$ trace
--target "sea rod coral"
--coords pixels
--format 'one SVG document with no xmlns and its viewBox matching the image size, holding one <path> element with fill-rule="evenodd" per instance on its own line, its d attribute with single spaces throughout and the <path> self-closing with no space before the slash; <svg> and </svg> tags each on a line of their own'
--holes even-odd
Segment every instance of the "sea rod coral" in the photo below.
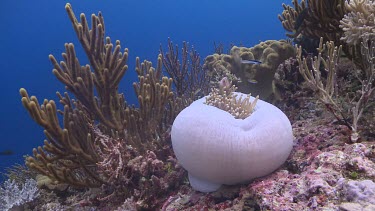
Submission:
<svg viewBox="0 0 375 211">
<path fill-rule="evenodd" d="M 359 128 L 360 120 L 368 108 L 370 108 L 373 101 L 373 96 L 375 89 L 374 83 L 375 77 L 375 41 L 366 39 L 361 44 L 361 51 L 363 60 L 362 64 L 366 64 L 365 68 L 355 73 L 360 83 L 360 88 L 356 90 L 351 98 L 346 97 L 338 95 L 337 73 L 337 67 L 341 53 L 342 46 L 335 46 L 334 41 L 323 43 L 323 38 L 321 38 L 319 48 L 318 47 L 319 55 L 309 59 L 302 58 L 302 51 L 301 47 L 298 47 L 297 58 L 299 65 L 299 70 L 310 88 L 316 92 L 316 96 L 324 105 L 336 118 L 340 123 L 346 126 L 351 130 L 351 134 L 350 138 L 351 142 L 356 142 L 360 139 Z M 348 101 L 349 109 L 345 109 L 343 101 Z M 322 77 L 322 74 L 327 74 L 326 78 Z M 322 55 L 326 53 L 326 57 Z"/>
<path fill-rule="evenodd" d="M 75 46 L 71 43 L 65 43 L 66 52 L 62 54 L 64 60 L 60 62 L 51 54 L 49 57 L 54 68 L 53 73 L 59 81 L 64 84 L 68 92 L 62 94 L 56 92 L 64 109 L 59 111 L 56 104 L 53 100 L 44 100 L 41 104 L 35 96 L 30 97 L 25 89 L 21 88 L 22 103 L 34 121 L 44 128 L 44 132 L 47 138 L 44 142 L 44 146 L 33 150 L 33 156 L 26 157 L 26 163 L 28 167 L 52 179 L 53 183 L 63 183 L 78 187 L 106 187 L 111 195 L 123 195 L 127 197 L 134 196 L 136 200 L 142 199 L 141 209 L 159 205 L 152 193 L 157 190 L 160 198 L 164 192 L 183 178 L 183 171 L 178 166 L 172 156 L 169 137 L 169 132 L 172 122 L 177 114 L 182 108 L 181 101 L 175 97 L 172 88 L 172 79 L 162 75 L 162 55 L 159 55 L 156 68 L 152 67 L 152 63 L 147 61 L 141 62 L 139 58 L 136 59 L 136 71 L 139 79 L 133 85 L 138 101 L 139 107 L 128 105 L 125 100 L 125 94 L 119 93 L 118 86 L 127 69 L 128 49 L 123 50 L 119 40 L 113 43 L 109 37 L 105 37 L 105 30 L 104 19 L 101 13 L 91 15 L 91 28 L 84 14 L 80 14 L 80 22 L 75 16 L 69 2 L 65 8 L 81 45 L 89 59 L 89 64 L 81 65 L 75 51 Z M 64 117 L 60 126 L 59 114 Z M 149 193 L 145 194 L 146 189 Z"/>
<path fill-rule="evenodd" d="M 162 56 L 163 66 L 167 74 L 173 79 L 173 83 L 177 97 L 184 99 L 188 99 L 190 102 L 183 102 L 189 104 L 194 100 L 201 96 L 207 95 L 209 92 L 210 77 L 208 73 L 203 68 L 200 61 L 200 57 L 197 51 L 192 47 L 189 50 L 189 46 L 187 42 L 183 42 L 183 46 L 180 53 L 178 45 L 174 46 L 172 41 L 168 38 L 168 44 L 166 53 L 163 49 L 161 45 L 160 49 L 160 53 Z"/>
</svg>

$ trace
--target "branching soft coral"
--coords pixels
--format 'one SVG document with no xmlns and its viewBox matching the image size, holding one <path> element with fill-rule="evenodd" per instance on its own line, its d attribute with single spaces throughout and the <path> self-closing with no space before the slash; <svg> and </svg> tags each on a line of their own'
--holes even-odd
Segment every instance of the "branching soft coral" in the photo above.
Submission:
<svg viewBox="0 0 375 211">
<path fill-rule="evenodd" d="M 341 123 L 347 126 L 351 131 L 350 141 L 356 142 L 360 139 L 359 128 L 359 121 L 367 108 L 371 105 L 371 101 L 375 90 L 374 79 L 375 81 L 375 41 L 366 39 L 361 44 L 361 51 L 364 61 L 362 62 L 366 68 L 356 75 L 361 83 L 361 87 L 360 90 L 355 90 L 355 93 L 352 99 L 346 99 L 350 107 L 349 111 L 346 111 L 342 103 L 339 99 L 344 97 L 337 95 L 339 88 L 337 84 L 336 73 L 342 46 L 336 47 L 332 41 L 325 44 L 323 44 L 323 38 L 321 38 L 319 48 L 318 47 L 319 54 L 309 61 L 305 58 L 302 58 L 302 50 L 299 46 L 297 53 L 297 58 L 299 65 L 299 71 L 311 89 L 316 92 L 316 96 L 336 118 Z M 328 75 L 327 78 L 323 78 L 321 71 L 325 71 Z"/>
<path fill-rule="evenodd" d="M 354 0 L 344 3 L 348 11 L 349 11 L 340 22 L 340 27 L 345 32 L 341 39 L 347 43 L 351 45 L 357 45 L 362 41 L 364 37 L 371 39 L 375 38 L 375 1 L 371 0 Z"/>
<path fill-rule="evenodd" d="M 339 22 L 347 11 L 344 5 L 345 0 L 332 0 L 328 1 L 324 0 L 311 0 L 307 1 L 303 0 L 298 4 L 298 0 L 292 0 L 293 7 L 283 4 L 284 11 L 279 15 L 279 19 L 282 23 L 283 27 L 292 34 L 287 34 L 287 36 L 294 38 L 298 37 L 301 34 L 306 37 L 318 39 L 322 37 L 326 40 L 338 41 L 341 36 L 341 31 L 339 27 Z"/>
<path fill-rule="evenodd" d="M 71 21 L 78 38 L 89 60 L 89 64 L 81 66 L 73 44 L 69 43 L 65 44 L 66 52 L 62 54 L 64 60 L 60 62 L 51 54 L 49 57 L 54 67 L 53 73 L 65 86 L 69 93 L 74 94 L 74 99 L 67 93 L 62 94 L 56 93 L 65 110 L 59 111 L 54 101 L 45 100 L 40 104 L 36 97 L 28 95 L 25 89 L 21 89 L 22 103 L 36 123 L 43 127 L 47 139 L 43 146 L 33 150 L 33 156 L 27 157 L 26 162 L 27 166 L 50 178 L 56 183 L 64 183 L 78 187 L 98 187 L 104 185 L 113 191 L 119 187 L 123 190 L 121 194 L 127 197 L 133 195 L 138 200 L 152 199 L 143 191 L 152 189 L 167 190 L 169 186 L 179 181 L 183 177 L 163 181 L 163 187 L 156 183 L 166 176 L 159 172 L 168 168 L 171 172 L 180 173 L 168 160 L 172 154 L 169 131 L 172 123 L 178 112 L 182 110 L 181 100 L 176 98 L 172 90 L 172 79 L 162 75 L 162 56 L 160 55 L 155 69 L 149 61 L 141 62 L 137 57 L 135 69 L 138 75 L 138 81 L 133 84 L 140 107 L 131 106 L 126 103 L 124 94 L 118 92 L 118 86 L 127 69 L 128 50 L 121 51 L 120 40 L 113 43 L 109 37 L 105 37 L 104 19 L 101 13 L 91 16 L 91 28 L 84 14 L 80 14 L 80 21 L 75 17 L 71 5 L 67 4 L 65 8 Z M 154 155 L 153 159 L 161 161 L 161 169 L 151 169 L 140 174 L 133 170 L 138 169 L 141 164 L 130 161 L 140 157 L 146 161 L 149 154 Z M 136 190 L 135 185 L 145 178 L 147 186 L 144 190 Z M 62 126 L 60 124 L 58 114 L 63 114 Z M 158 205 L 149 200 L 148 204 Z"/>
<path fill-rule="evenodd" d="M 183 102 L 187 105 L 198 98 L 207 95 L 209 92 L 209 86 L 210 78 L 207 72 L 203 68 L 200 61 L 200 57 L 196 50 L 192 46 L 189 50 L 189 46 L 187 42 L 183 42 L 183 46 L 180 51 L 178 45 L 174 45 L 172 41 L 168 39 L 167 51 L 165 53 L 162 47 L 160 47 L 160 53 L 162 57 L 163 66 L 167 74 L 173 79 L 173 83 L 177 97 L 184 98 L 188 100 L 188 102 Z"/>
</svg>

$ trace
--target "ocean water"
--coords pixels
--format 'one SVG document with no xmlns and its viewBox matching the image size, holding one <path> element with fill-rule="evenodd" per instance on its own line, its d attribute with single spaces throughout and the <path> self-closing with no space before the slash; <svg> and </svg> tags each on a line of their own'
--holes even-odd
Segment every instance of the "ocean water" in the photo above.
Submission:
<svg viewBox="0 0 375 211">
<path fill-rule="evenodd" d="M 160 44 L 166 47 L 169 36 L 175 44 L 182 46 L 182 41 L 188 41 L 200 54 L 203 59 L 214 51 L 214 42 L 223 44 L 228 48 L 231 43 L 250 47 L 262 41 L 273 39 L 285 39 L 285 32 L 277 17 L 282 11 L 282 0 L 264 0 L 260 1 L 240 0 L 140 0 L 136 1 L 124 0 L 100 1 L 95 0 L 87 1 L 77 0 L 63 1 L 40 0 L 36 1 L 16 0 L 1 0 L 0 9 L 0 91 L 1 95 L 0 112 L 0 153 L 6 150 L 10 150 L 12 155 L 0 155 L 0 173 L 6 168 L 17 163 L 23 164 L 23 155 L 32 153 L 32 149 L 43 144 L 44 136 L 42 128 L 31 119 L 22 105 L 19 91 L 21 87 L 26 88 L 30 95 L 36 95 L 41 103 L 44 98 L 57 100 L 56 91 L 64 92 L 64 87 L 52 74 L 52 66 L 48 58 L 48 54 L 54 54 L 59 60 L 64 49 L 64 43 L 71 42 L 75 44 L 78 57 L 82 65 L 87 63 L 85 55 L 80 47 L 73 29 L 64 7 L 67 2 L 71 3 L 76 16 L 84 12 L 88 18 L 93 13 L 102 11 L 106 26 L 106 36 L 110 36 L 112 40 L 120 40 L 123 48 L 129 48 L 129 69 L 120 86 L 120 91 L 124 92 L 128 103 L 132 104 L 136 101 L 131 83 L 137 79 L 134 69 L 135 57 L 139 56 L 142 60 L 146 59 L 155 62 L 159 51 Z M 290 4 L 290 0 L 284 3 Z"/>
</svg>

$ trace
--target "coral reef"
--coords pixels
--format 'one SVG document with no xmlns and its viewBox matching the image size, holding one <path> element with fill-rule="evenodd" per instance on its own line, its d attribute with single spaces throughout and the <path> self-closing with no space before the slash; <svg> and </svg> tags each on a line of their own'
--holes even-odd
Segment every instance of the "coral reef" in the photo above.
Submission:
<svg viewBox="0 0 375 211">
<path fill-rule="evenodd" d="M 277 68 L 282 62 L 290 57 L 295 56 L 295 51 L 293 46 L 288 42 L 284 40 L 277 41 L 275 40 L 268 40 L 250 48 L 240 47 L 233 46 L 229 55 L 223 54 L 215 54 L 206 57 L 203 67 L 210 75 L 212 84 L 215 84 L 224 77 L 226 77 L 237 86 L 239 92 L 247 93 L 251 92 L 254 96 L 259 95 L 261 99 L 266 99 L 272 92 L 272 80 L 274 79 L 274 75 Z M 258 60 L 262 62 L 261 64 L 243 64 L 242 60 Z"/>
<path fill-rule="evenodd" d="M 374 18 L 375 5 L 373 0 L 362 0 L 345 1 L 341 0 L 333 1 L 312 0 L 307 2 L 302 0 L 299 4 L 297 0 L 292 0 L 294 8 L 283 4 L 284 10 L 282 14 L 279 18 L 286 30 L 294 33 L 287 35 L 296 39 L 293 40 L 299 45 L 297 53 L 297 58 L 299 65 L 299 71 L 307 83 L 299 82 L 299 84 L 313 91 L 316 96 L 337 119 L 340 122 L 352 130 L 351 141 L 356 142 L 360 137 L 358 130 L 364 112 L 371 113 L 373 109 L 371 105 L 373 101 L 372 97 L 374 92 L 374 55 L 373 51 L 374 41 L 374 31 L 375 29 Z M 282 98 L 280 91 L 286 91 L 285 87 L 285 80 L 280 82 L 280 78 L 275 78 L 274 85 L 274 92 L 277 98 Z M 343 57 L 342 60 L 349 59 L 356 65 L 349 65 L 345 71 L 342 67 L 342 72 L 338 72 L 336 68 L 340 65 L 339 58 Z M 308 43 L 310 38 L 316 40 L 320 39 L 319 45 L 315 46 L 317 50 L 311 50 L 312 46 Z M 298 73 L 294 74 L 294 80 L 300 78 Z M 328 48 L 325 51 L 325 41 Z M 279 77 L 284 75 L 275 75 Z M 337 45 L 336 49 L 333 45 Z M 311 55 L 312 52 L 315 56 Z"/>
<path fill-rule="evenodd" d="M 357 142 L 360 137 L 358 130 L 360 119 L 365 111 L 370 107 L 375 87 L 373 83 L 375 78 L 375 56 L 374 49 L 375 41 L 367 40 L 361 43 L 362 58 L 366 59 L 361 63 L 363 64 L 367 63 L 367 68 L 357 75 L 361 83 L 360 89 L 355 91 L 354 96 L 348 100 L 352 106 L 349 107 L 349 113 L 342 105 L 342 99 L 337 95 L 340 88 L 337 83 L 337 76 L 336 71 L 342 46 L 336 47 L 333 41 L 323 44 L 323 38 L 321 38 L 320 44 L 318 50 L 319 52 L 318 56 L 310 59 L 311 69 L 309 66 L 307 60 L 302 58 L 302 51 L 300 46 L 298 49 L 297 54 L 297 58 L 299 65 L 299 71 L 309 86 L 315 93 L 316 96 L 324 105 L 336 118 L 340 122 L 348 127 L 352 132 L 350 138 L 352 142 Z M 320 72 L 325 72 L 328 76 L 323 79 Z M 323 53 L 326 53 L 326 58 L 322 58 Z"/>
<path fill-rule="evenodd" d="M 96 196 L 104 203 L 108 201 L 122 203 L 124 198 L 132 196 L 139 202 L 136 209 L 151 209 L 159 205 L 161 199 L 176 185 L 184 180 L 184 171 L 177 164 L 173 157 L 170 142 L 170 127 L 175 117 L 183 107 L 183 100 L 175 96 L 172 90 L 173 79 L 163 76 L 162 69 L 163 57 L 159 55 L 155 69 L 149 61 L 140 62 L 140 58 L 136 59 L 136 71 L 138 75 L 138 82 L 134 82 L 133 86 L 138 100 L 139 107 L 128 105 L 125 100 L 125 94 L 119 93 L 118 86 L 127 69 L 128 50 L 121 51 L 120 40 L 113 43 L 109 37 L 105 37 L 104 19 L 101 13 L 91 16 L 91 28 L 84 14 L 80 14 L 80 21 L 75 17 L 71 5 L 67 4 L 65 8 L 79 40 L 89 60 L 89 64 L 81 66 L 73 44 L 69 43 L 65 44 L 66 53 L 62 54 L 64 61 L 58 62 L 54 56 L 49 56 L 54 68 L 53 72 L 57 79 L 64 84 L 68 92 L 62 94 L 57 93 L 60 103 L 65 107 L 63 111 L 58 110 L 55 101 L 44 100 L 41 105 L 35 96 L 30 97 L 24 88 L 20 90 L 23 104 L 35 122 L 44 128 L 44 132 L 47 138 L 43 146 L 33 150 L 33 156 L 26 157 L 26 165 L 40 174 L 45 175 L 48 179 L 40 177 L 38 183 L 42 187 L 52 188 L 58 190 L 58 185 L 66 185 L 78 188 L 102 188 L 102 193 Z M 60 126 L 59 114 L 64 117 Z M 198 54 L 194 54 L 199 63 Z M 183 80 L 196 80 L 191 78 Z M 73 98 L 67 93 L 73 94 Z"/>
<path fill-rule="evenodd" d="M 250 48 L 233 46 L 229 54 L 223 54 L 223 46 L 214 47 L 218 54 L 209 55 L 201 67 L 199 54 L 184 41 L 181 52 L 169 39 L 166 53 L 161 46 L 155 67 L 151 62 L 137 58 L 135 69 L 139 79 L 132 84 L 138 100 L 138 106 L 127 104 L 125 94 L 119 92 L 119 84 L 127 71 L 128 49 L 123 49 L 120 42 L 106 37 L 104 19 L 100 12 L 91 16 L 91 26 L 83 13 L 77 20 L 69 3 L 65 9 L 90 64 L 80 64 L 74 45 L 66 42 L 62 62 L 50 55 L 54 75 L 66 87 L 67 93 L 56 93 L 63 110 L 52 100 L 44 100 L 41 104 L 35 96 L 30 96 L 25 89 L 21 89 L 22 103 L 34 121 L 42 127 L 46 136 L 43 146 L 33 150 L 33 156 L 27 156 L 26 163 L 29 171 L 17 166 L 7 175 L 11 178 L 0 189 L 0 209 L 18 208 L 28 210 L 221 210 L 303 210 L 307 207 L 318 210 L 374 210 L 375 150 L 375 120 L 375 81 L 374 0 L 332 1 L 316 0 L 304 1 L 292 0 L 294 7 L 283 4 L 285 10 L 279 18 L 292 39 L 303 46 L 295 49 L 289 40 L 268 40 Z M 258 115 L 253 124 L 249 124 L 257 134 L 266 134 L 264 129 L 278 121 L 262 121 L 274 115 L 271 105 L 245 94 L 224 95 L 225 106 L 216 99 L 219 94 L 235 91 L 234 83 L 241 92 L 259 95 L 263 99 L 272 99 L 291 121 L 292 126 L 285 120 L 278 129 L 270 131 L 280 137 L 286 132 L 293 130 L 288 136 L 289 142 L 275 141 L 267 146 L 269 153 L 258 153 L 241 146 L 239 134 L 226 133 L 226 137 L 233 138 L 238 145 L 228 145 L 223 134 L 229 131 L 230 121 L 217 121 L 218 115 L 199 108 L 191 116 L 212 122 L 194 119 L 189 125 L 186 121 L 180 121 L 180 127 L 186 129 L 202 121 L 204 125 L 197 127 L 201 134 L 189 131 L 180 137 L 190 139 L 180 150 L 192 149 L 185 159 L 177 161 L 172 151 L 171 143 L 172 123 L 181 111 L 199 97 L 201 104 L 217 111 L 223 111 L 202 102 L 225 109 L 232 108 L 232 112 L 238 119 L 226 112 L 228 118 L 240 122 Z M 206 163 L 199 171 L 208 174 L 215 179 L 213 186 L 207 188 L 200 178 L 191 175 L 196 169 L 188 166 L 190 183 L 188 184 L 186 171 L 181 167 L 194 158 L 193 167 Z M 252 162 L 264 158 L 267 162 L 255 162 L 253 168 L 230 164 L 225 168 L 215 166 L 209 161 L 224 163 L 229 162 L 223 155 L 233 154 L 233 159 Z M 268 175 L 245 184 L 223 185 L 215 192 L 202 194 L 192 189 L 211 191 L 223 184 L 233 184 L 263 175 Z M 207 136 L 207 126 L 211 131 L 217 124 L 221 125 L 203 148 L 199 138 Z M 271 159 L 266 156 L 273 156 L 272 173 L 258 174 L 268 166 Z M 225 77 L 229 80 L 221 81 L 220 86 L 206 99 L 211 87 Z M 258 147 L 266 143 L 269 137 L 259 136 Z M 259 60 L 262 64 L 246 64 L 245 60 Z M 222 146 L 209 160 L 204 153 L 211 153 Z M 239 151 L 227 152 L 237 146 Z M 257 114 L 266 103 L 262 114 Z M 203 154 L 198 152 L 207 149 Z"/>
<path fill-rule="evenodd" d="M 373 183 L 369 182 L 374 180 L 375 173 L 374 152 L 375 146 L 373 142 L 364 142 L 347 145 L 345 141 L 350 131 L 344 126 L 335 124 L 328 116 L 316 113 L 308 108 L 306 108 L 299 112 L 310 113 L 309 117 L 304 120 L 293 119 L 293 131 L 295 138 L 293 150 L 285 165 L 270 175 L 262 178 L 256 179 L 247 185 L 240 185 L 232 187 L 224 187 L 213 193 L 203 195 L 183 188 L 176 194 L 172 195 L 166 203 L 166 209 L 187 210 L 211 209 L 226 210 L 304 210 L 307 206 L 316 209 L 339 210 L 349 206 L 364 208 L 370 210 L 374 208 L 371 202 L 373 195 Z M 369 184 L 368 188 L 360 188 L 362 184 Z M 310 104 L 312 100 L 304 100 L 304 104 Z"/>
<path fill-rule="evenodd" d="M 233 186 L 224 186 L 215 192 L 205 194 L 194 191 L 188 185 L 182 185 L 175 187 L 173 192 L 166 196 L 160 205 L 161 210 L 237 210 L 303 210 L 307 207 L 314 207 L 318 210 L 322 209 L 329 210 L 350 210 L 354 208 L 371 210 L 375 208 L 371 205 L 373 185 L 370 181 L 375 181 L 375 146 L 373 141 L 351 144 L 346 144 L 347 137 L 350 132 L 345 126 L 339 125 L 332 121 L 332 116 L 326 114 L 325 111 L 318 112 L 307 105 L 314 105 L 314 99 L 304 99 L 300 108 L 288 113 L 304 113 L 306 118 L 302 119 L 298 116 L 291 117 L 293 132 L 295 137 L 293 150 L 286 163 L 276 171 L 268 176 L 254 180 L 248 184 Z M 37 210 L 54 209 L 75 209 L 84 210 L 101 209 L 136 210 L 140 203 L 133 198 L 122 199 L 121 206 L 107 201 L 98 201 L 101 189 L 91 189 L 87 191 L 79 191 L 69 188 L 62 195 L 55 191 L 51 193 L 45 190 L 40 190 L 40 196 L 34 200 L 30 206 Z M 360 188 L 362 184 L 369 184 L 368 188 Z"/>
</svg>

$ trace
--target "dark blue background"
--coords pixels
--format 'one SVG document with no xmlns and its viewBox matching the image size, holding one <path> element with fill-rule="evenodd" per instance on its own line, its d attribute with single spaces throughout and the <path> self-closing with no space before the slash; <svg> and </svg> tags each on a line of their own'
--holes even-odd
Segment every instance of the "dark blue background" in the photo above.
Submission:
<svg viewBox="0 0 375 211">
<path fill-rule="evenodd" d="M 222 43 L 229 47 L 229 43 L 242 44 L 249 47 L 267 39 L 285 39 L 283 27 L 277 17 L 282 11 L 282 0 L 264 0 L 260 1 L 246 0 L 126 0 L 120 1 L 72 0 L 71 3 L 77 17 L 83 12 L 88 18 L 92 14 L 102 10 L 106 26 L 106 34 L 114 40 L 120 40 L 123 47 L 129 48 L 129 69 L 121 84 L 120 90 L 126 93 L 127 100 L 133 104 L 135 100 L 131 83 L 136 80 L 134 69 L 135 56 L 155 62 L 158 54 L 160 42 L 166 47 L 168 37 L 181 46 L 182 41 L 189 41 L 203 58 L 214 51 L 213 42 Z M 0 91 L 1 95 L 0 112 L 0 152 L 4 150 L 12 150 L 16 154 L 9 156 L 0 156 L 0 172 L 7 166 L 17 163 L 23 163 L 23 154 L 32 154 L 32 148 L 43 144 L 44 136 L 41 127 L 34 123 L 22 106 L 19 94 L 20 87 L 26 88 L 30 95 L 36 95 L 41 103 L 44 98 L 57 100 L 56 91 L 64 92 L 64 86 L 57 81 L 51 72 L 52 66 L 48 58 L 49 53 L 60 59 L 64 48 L 64 42 L 74 42 L 82 65 L 86 60 L 64 8 L 67 1 L 57 0 L 40 0 L 36 1 L 16 0 L 2 0 L 0 6 Z"/>
</svg>

